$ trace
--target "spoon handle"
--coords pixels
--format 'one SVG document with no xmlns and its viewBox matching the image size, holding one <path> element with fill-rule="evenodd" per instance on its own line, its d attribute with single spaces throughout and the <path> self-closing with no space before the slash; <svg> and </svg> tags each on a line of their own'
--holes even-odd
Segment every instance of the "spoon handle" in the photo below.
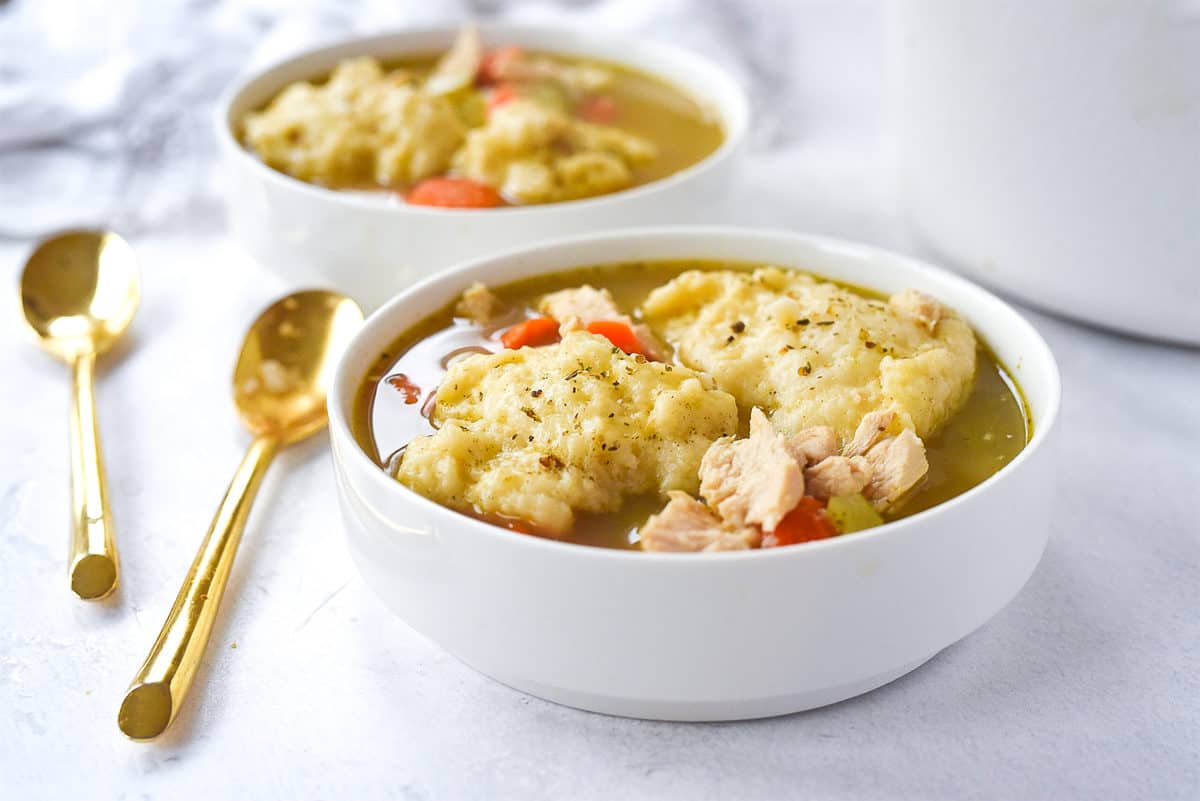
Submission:
<svg viewBox="0 0 1200 801">
<path fill-rule="evenodd" d="M 133 740 L 150 740 L 160 735 L 175 718 L 194 677 L 215 621 L 240 539 L 255 496 L 268 467 L 279 446 L 279 440 L 261 436 L 252 443 L 230 484 L 159 635 L 126 694 L 118 715 L 118 727 Z"/>
<path fill-rule="evenodd" d="M 83 600 L 98 600 L 110 594 L 118 585 L 118 561 L 112 533 L 113 525 L 108 502 L 105 472 L 101 454 L 95 407 L 94 385 L 95 353 L 83 353 L 72 360 L 72 397 L 70 417 L 72 509 L 73 515 L 68 569 L 71 589 Z"/>
</svg>

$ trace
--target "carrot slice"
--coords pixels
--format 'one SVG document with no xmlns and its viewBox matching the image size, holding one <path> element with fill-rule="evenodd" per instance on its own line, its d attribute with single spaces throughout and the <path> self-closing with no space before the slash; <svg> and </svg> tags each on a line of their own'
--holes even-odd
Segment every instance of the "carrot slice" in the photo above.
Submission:
<svg viewBox="0 0 1200 801">
<path fill-rule="evenodd" d="M 480 519 L 492 524 L 518 533 L 537 536 L 541 536 L 539 530 L 531 523 L 519 518 L 510 517 L 498 515 L 483 515 Z"/>
<path fill-rule="evenodd" d="M 501 342 L 506 348 L 517 349 L 526 346 L 535 347 L 552 344 L 560 340 L 559 325 L 557 321 L 547 317 L 539 317 L 526 320 L 511 327 L 500 338 Z"/>
<path fill-rule="evenodd" d="M 824 502 L 805 495 L 795 508 L 781 520 L 774 531 L 764 534 L 762 548 L 790 545 L 827 538 L 837 535 L 837 530 L 826 515 Z"/>
<path fill-rule="evenodd" d="M 497 82 L 502 79 L 508 65 L 524 57 L 525 49 L 516 45 L 509 45 L 486 53 L 481 60 L 477 75 L 477 82 L 481 84 L 489 84 Z"/>
<path fill-rule="evenodd" d="M 430 178 L 420 182 L 408 193 L 405 199 L 409 204 L 440 207 L 461 208 L 488 208 L 504 205 L 504 201 L 497 191 L 489 185 L 463 178 L 446 178 Z"/>
<path fill-rule="evenodd" d="M 487 109 L 489 114 L 499 107 L 518 98 L 518 93 L 515 88 L 510 84 L 504 83 L 498 85 L 491 93 L 487 101 Z"/>
<path fill-rule="evenodd" d="M 585 121 L 596 123 L 610 123 L 618 116 L 618 108 L 614 99 L 608 95 L 597 95 L 588 98 L 581 102 L 577 112 L 578 116 Z"/>
<path fill-rule="evenodd" d="M 605 337 L 615 346 L 627 354 L 639 354 L 648 357 L 648 352 L 629 324 L 619 321 L 601 321 L 591 322 L 585 329 L 590 333 Z"/>
</svg>

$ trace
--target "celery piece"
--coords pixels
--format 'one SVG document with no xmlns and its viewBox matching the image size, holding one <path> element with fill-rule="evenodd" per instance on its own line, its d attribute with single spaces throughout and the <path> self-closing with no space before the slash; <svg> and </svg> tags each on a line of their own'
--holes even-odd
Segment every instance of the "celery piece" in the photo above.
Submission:
<svg viewBox="0 0 1200 801">
<path fill-rule="evenodd" d="M 455 95 L 455 109 L 463 123 L 469 128 L 475 128 L 484 125 L 487 119 L 487 105 L 483 95 L 480 91 L 472 89 Z"/>
<path fill-rule="evenodd" d="M 571 104 L 563 87 L 558 83 L 551 81 L 538 81 L 528 84 L 522 84 L 519 90 L 520 95 L 543 105 L 569 114 Z"/>
<path fill-rule="evenodd" d="M 832 498 L 828 502 L 826 513 L 840 533 L 844 534 L 860 531 L 884 524 L 882 517 L 870 502 L 860 493 Z"/>
</svg>

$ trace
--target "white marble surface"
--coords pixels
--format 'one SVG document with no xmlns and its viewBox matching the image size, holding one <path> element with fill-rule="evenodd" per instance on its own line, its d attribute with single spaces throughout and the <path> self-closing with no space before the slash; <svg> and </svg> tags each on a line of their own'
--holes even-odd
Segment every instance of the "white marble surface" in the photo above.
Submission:
<svg viewBox="0 0 1200 801">
<path fill-rule="evenodd" d="M 1200 795 L 1200 460 L 1200 352 L 1120 338 L 1031 312 L 1060 359 L 1065 385 L 1061 446 L 1061 495 L 1048 551 L 1027 588 L 995 620 L 918 671 L 872 694 L 822 710 L 767 721 L 714 725 L 677 725 L 608 718 L 561 708 L 511 691 L 465 668 L 390 616 L 357 579 L 342 546 L 324 437 L 283 455 L 258 502 L 198 684 L 173 730 L 156 745 L 127 743 L 114 725 L 119 698 L 157 630 L 246 441 L 228 401 L 228 375 L 244 324 L 285 286 L 244 258 L 224 237 L 203 106 L 240 65 L 320 35 L 379 28 L 416 17 L 409 6 L 437 6 L 428 16 L 462 14 L 461 4 L 325 3 L 233 2 L 75 4 L 18 0 L 0 5 L 0 233 L 5 286 L 13 287 L 34 234 L 66 223 L 109 221 L 128 231 L 142 259 L 145 295 L 130 348 L 104 363 L 97 390 L 125 583 L 106 604 L 83 604 L 68 593 L 63 568 L 67 519 L 66 370 L 23 341 L 14 301 L 2 317 L 0 368 L 0 797 L 13 799 L 580 798 L 1194 798 Z M 573 11 L 591 23 L 659 33 L 711 52 L 764 87 L 756 93 L 763 121 L 749 161 L 739 222 L 784 226 L 910 249 L 890 199 L 885 123 L 879 109 L 880 19 L 874 4 L 829 2 L 735 4 L 617 1 L 579 4 Z M 517 16 L 555 16 L 569 11 L 526 4 Z"/>
</svg>

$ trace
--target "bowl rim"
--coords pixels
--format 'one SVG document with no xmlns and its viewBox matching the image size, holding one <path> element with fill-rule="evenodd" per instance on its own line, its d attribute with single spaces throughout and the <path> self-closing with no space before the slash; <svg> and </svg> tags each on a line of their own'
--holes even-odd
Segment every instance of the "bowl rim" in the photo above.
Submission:
<svg viewBox="0 0 1200 801">
<path fill-rule="evenodd" d="M 401 37 L 416 39 L 457 32 L 462 23 L 409 27 L 326 42 L 279 58 L 262 67 L 245 71 L 231 81 L 220 95 L 211 116 L 219 147 L 232 157 L 238 166 L 281 188 L 338 205 L 390 213 L 440 217 L 468 217 L 475 215 L 526 215 L 551 214 L 557 211 L 580 211 L 637 198 L 665 190 L 708 173 L 733 156 L 747 136 L 751 114 L 749 97 L 743 85 L 723 66 L 691 50 L 645 36 L 628 36 L 612 31 L 585 31 L 576 25 L 522 24 L 476 21 L 482 36 L 496 38 L 562 34 L 661 58 L 703 75 L 720 86 L 705 96 L 687 90 L 665 76 L 642 70 L 716 112 L 723 129 L 723 140 L 715 150 L 692 165 L 651 182 L 589 198 L 532 205 L 482 209 L 448 208 L 389 203 L 303 181 L 268 166 L 237 139 L 231 114 L 234 106 L 256 84 L 307 59 L 320 59 L 345 50 L 367 51 Z M 394 55 L 419 52 L 414 48 L 397 47 Z M 621 57 L 612 61 L 622 66 L 640 69 Z"/>
<path fill-rule="evenodd" d="M 984 288 L 943 268 L 887 249 L 842 239 L 778 229 L 713 225 L 674 225 L 619 229 L 593 234 L 564 237 L 460 262 L 401 291 L 367 318 L 339 359 L 327 399 L 329 423 L 335 464 L 354 459 L 372 477 L 366 480 L 410 503 L 422 505 L 435 515 L 444 516 L 449 525 L 464 526 L 482 536 L 498 538 L 516 548 L 548 549 L 585 558 L 627 560 L 645 564 L 691 560 L 716 563 L 730 560 L 798 558 L 828 550 L 850 548 L 921 526 L 1006 481 L 1042 450 L 1055 427 L 1061 407 L 1062 392 L 1061 375 L 1054 354 L 1040 333 L 1017 309 Z M 851 258 L 882 260 L 913 272 L 917 282 L 930 276 L 974 297 L 982 306 L 990 306 L 1008 317 L 1014 339 L 1028 339 L 1034 349 L 1025 357 L 1046 372 L 1045 413 L 1032 418 L 1033 435 L 1023 449 L 1000 470 L 966 491 L 920 512 L 861 532 L 779 548 L 694 553 L 650 552 L 592 546 L 535 536 L 522 536 L 476 519 L 427 498 L 391 478 L 361 449 L 349 425 L 349 410 L 342 400 L 348 382 L 354 382 L 353 393 L 363 375 L 348 376 L 350 356 L 360 341 L 402 310 L 408 298 L 440 284 L 459 284 L 492 266 L 538 254 L 621 240 L 633 244 L 660 239 L 686 239 L 745 238 L 771 240 L 813 247 Z M 337 482 L 364 502 L 352 475 Z M 564 270 L 590 265 L 585 263 L 563 263 L 554 268 Z M 349 444 L 348 455 L 335 441 L 345 439 Z M 549 272 L 533 270 L 523 277 Z M 387 517 L 372 509 L 383 520 Z"/>
</svg>

